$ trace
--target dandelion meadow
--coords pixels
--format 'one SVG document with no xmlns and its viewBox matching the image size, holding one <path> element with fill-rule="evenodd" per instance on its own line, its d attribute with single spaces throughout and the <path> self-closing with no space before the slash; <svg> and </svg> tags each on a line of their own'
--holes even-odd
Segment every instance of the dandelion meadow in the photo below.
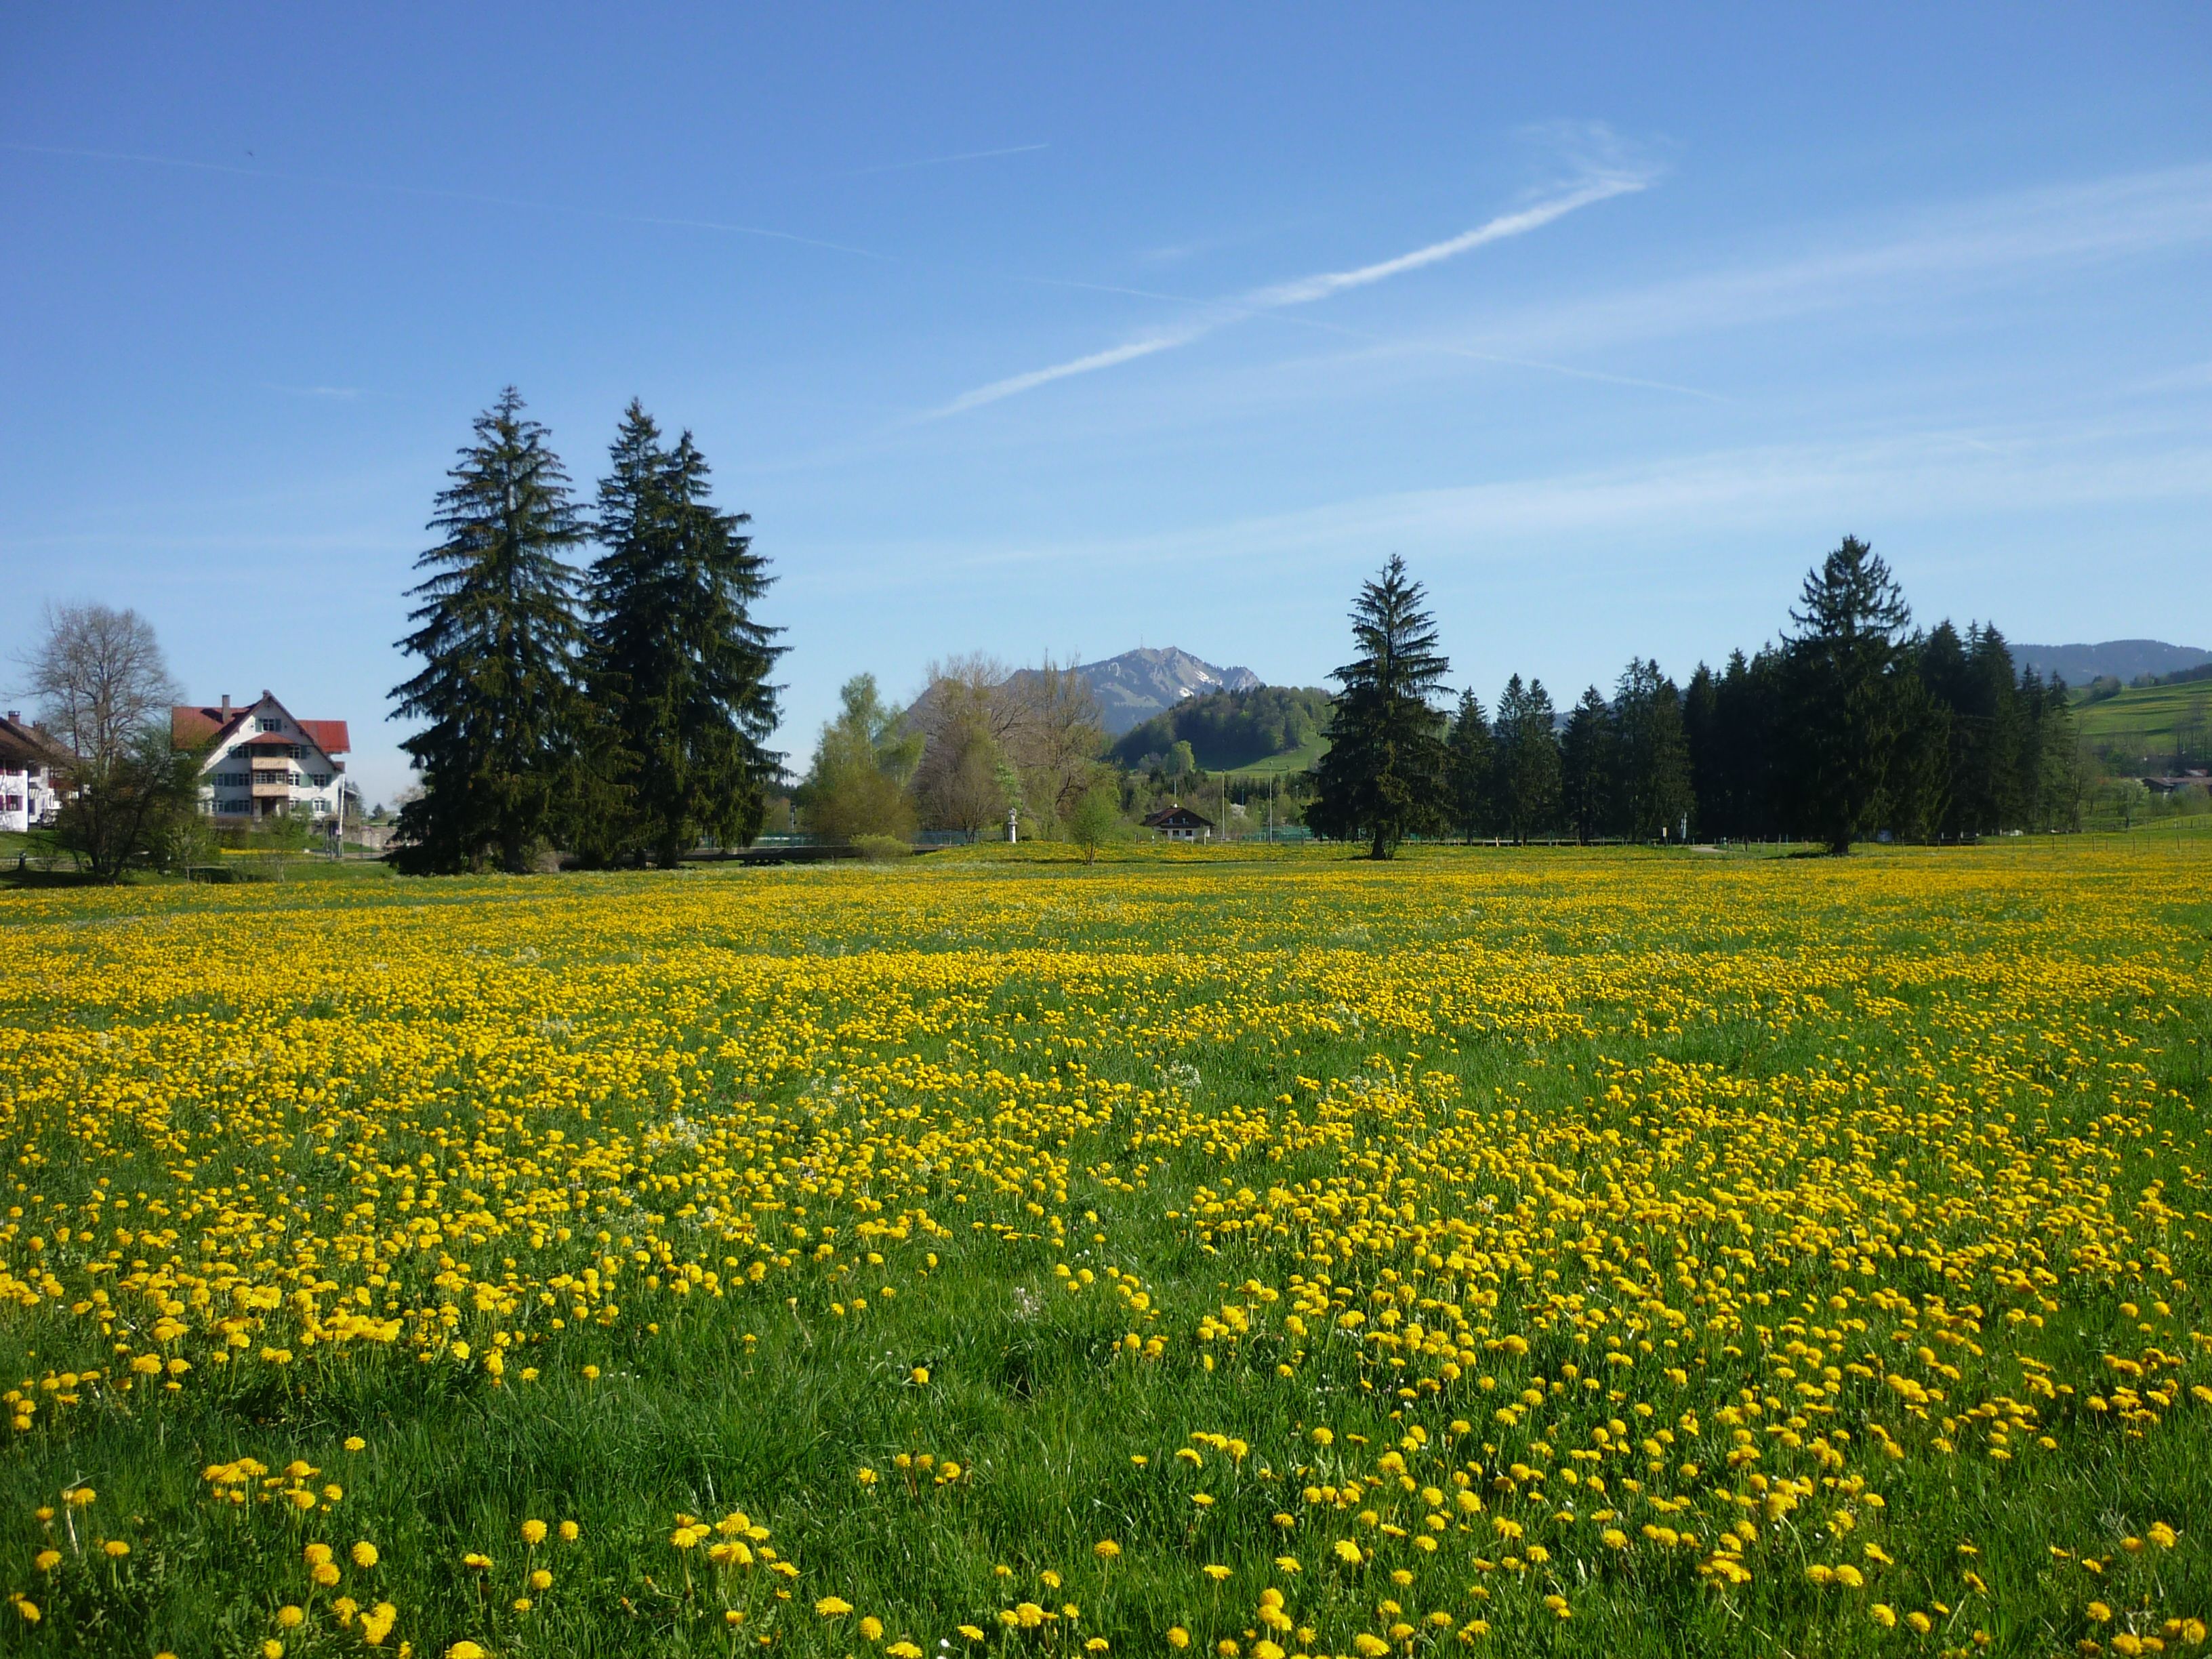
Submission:
<svg viewBox="0 0 2212 1659">
<path fill-rule="evenodd" d="M 1077 865 L 932 859 L 896 868 L 21 894 L 0 898 L 0 1650 L 94 1655 L 1190 1655 L 2180 1653 L 2203 1643 L 2212 1601 L 2212 1342 L 2207 864 L 2085 839 L 2060 850 L 1879 853 L 1838 860 L 1475 850 L 1364 866 L 1316 856 Z"/>
</svg>

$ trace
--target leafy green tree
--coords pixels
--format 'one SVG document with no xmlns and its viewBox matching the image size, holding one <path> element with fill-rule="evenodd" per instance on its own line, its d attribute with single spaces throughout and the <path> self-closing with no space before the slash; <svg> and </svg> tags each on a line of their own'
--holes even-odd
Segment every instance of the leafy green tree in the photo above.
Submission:
<svg viewBox="0 0 2212 1659">
<path fill-rule="evenodd" d="M 865 835 L 910 839 L 916 823 L 915 806 L 903 781 L 912 772 L 916 740 L 903 731 L 897 714 L 883 702 L 873 675 L 863 673 L 848 681 L 840 691 L 842 708 L 837 719 L 823 726 L 810 770 L 796 797 L 812 832 L 832 841 L 848 841 Z"/>
<path fill-rule="evenodd" d="M 1068 840 L 1084 850 L 1086 864 L 1095 863 L 1099 848 L 1122 839 L 1128 829 L 1120 809 L 1119 790 L 1109 781 L 1103 780 L 1093 783 L 1074 803 L 1066 817 L 1065 825 Z"/>
<path fill-rule="evenodd" d="M 1613 712 L 1595 686 L 1588 687 L 1569 716 L 1559 747 L 1562 805 L 1566 818 L 1582 845 L 1603 834 L 1613 812 L 1618 750 Z"/>
<path fill-rule="evenodd" d="M 1373 860 L 1390 858 L 1404 836 L 1443 823 L 1449 803 L 1443 716 L 1430 702 L 1449 671 L 1449 659 L 1436 648 L 1437 635 L 1421 585 L 1407 578 L 1403 560 L 1394 554 L 1377 580 L 1364 583 L 1350 614 L 1358 657 L 1332 674 L 1341 688 L 1333 708 L 1329 750 L 1314 769 L 1319 794 L 1308 818 L 1334 836 L 1366 838 Z"/>
<path fill-rule="evenodd" d="M 416 559 L 416 569 L 430 573 L 409 595 L 422 602 L 409 614 L 416 629 L 398 644 L 424 666 L 393 691 L 396 717 L 422 718 L 428 725 L 401 743 L 420 774 L 422 792 L 399 816 L 398 864 L 411 872 L 438 873 L 495 866 L 519 872 L 551 829 L 579 771 L 577 735 L 585 722 L 574 676 L 582 635 L 574 612 L 575 575 L 562 555 L 584 538 L 563 469 L 542 426 L 524 417 L 520 396 L 511 387 L 474 423 L 475 442 L 463 450 L 429 526 L 442 539 Z"/>
<path fill-rule="evenodd" d="M 605 550 L 591 568 L 588 671 L 593 706 L 611 726 L 615 781 L 627 791 L 634 847 L 669 867 L 704 836 L 744 845 L 759 834 L 767 787 L 778 776 L 782 757 L 765 747 L 777 721 L 777 689 L 767 680 L 783 649 L 772 642 L 780 630 L 757 621 L 753 609 L 773 580 L 743 528 L 750 516 L 722 512 L 712 503 L 708 465 L 687 430 L 671 449 L 641 404 L 634 399 L 624 415 L 599 491 L 596 532 Z"/>
<path fill-rule="evenodd" d="M 1618 756 L 1615 809 L 1621 832 L 1634 841 L 1658 840 L 1680 834 L 1694 807 L 1689 749 L 1684 730 L 1680 694 L 1672 681 L 1662 675 L 1656 660 L 1631 659 L 1617 685 L 1612 709 Z"/>
<path fill-rule="evenodd" d="M 1469 844 L 1486 829 L 1491 816 L 1492 775 L 1494 764 L 1494 746 L 1492 728 L 1480 700 L 1471 689 L 1462 690 L 1447 741 L 1446 779 L 1451 822 Z"/>
<path fill-rule="evenodd" d="M 1853 841 L 1875 826 L 1883 809 L 1889 759 L 1895 747 L 1899 713 L 1896 672 L 1911 612 L 1886 563 L 1856 537 L 1847 537 L 1804 581 L 1799 605 L 1790 612 L 1797 631 L 1785 641 L 1793 806 L 1800 819 L 1838 854 L 1847 853 Z"/>
<path fill-rule="evenodd" d="M 1540 679 L 1523 684 L 1517 673 L 1511 676 L 1498 705 L 1496 730 L 1497 757 L 1494 789 L 1498 817 L 1517 844 L 1557 823 L 1561 803 L 1561 768 L 1553 704 Z"/>
</svg>

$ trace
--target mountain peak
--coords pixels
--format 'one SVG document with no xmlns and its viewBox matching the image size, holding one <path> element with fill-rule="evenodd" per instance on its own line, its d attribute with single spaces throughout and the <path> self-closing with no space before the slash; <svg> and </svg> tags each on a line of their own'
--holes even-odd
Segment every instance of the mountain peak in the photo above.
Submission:
<svg viewBox="0 0 2212 1659">
<path fill-rule="evenodd" d="M 1265 683 L 1248 667 L 1219 667 L 1177 647 L 1139 648 L 1073 669 L 1090 685 L 1097 699 L 1109 735 L 1121 736 L 1154 714 L 1185 699 L 1218 690 L 1242 690 L 1257 688 Z"/>
</svg>

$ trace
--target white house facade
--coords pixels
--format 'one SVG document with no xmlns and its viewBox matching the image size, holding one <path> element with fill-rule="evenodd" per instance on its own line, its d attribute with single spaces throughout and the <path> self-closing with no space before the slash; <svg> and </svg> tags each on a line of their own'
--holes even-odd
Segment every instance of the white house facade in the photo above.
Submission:
<svg viewBox="0 0 2212 1659">
<path fill-rule="evenodd" d="M 234 707 L 227 695 L 216 706 L 175 706 L 172 711 L 172 741 L 179 751 L 204 748 L 199 794 L 201 811 L 218 822 L 241 825 L 280 816 L 343 823 L 343 763 L 337 758 L 349 749 L 345 721 L 298 719 L 266 691 L 252 705 Z"/>
<path fill-rule="evenodd" d="M 0 723 L 0 831 L 24 832 L 51 822 L 58 811 L 60 801 L 56 769 L 64 754 L 40 727 L 24 724 L 21 714 L 11 710 Z"/>
</svg>

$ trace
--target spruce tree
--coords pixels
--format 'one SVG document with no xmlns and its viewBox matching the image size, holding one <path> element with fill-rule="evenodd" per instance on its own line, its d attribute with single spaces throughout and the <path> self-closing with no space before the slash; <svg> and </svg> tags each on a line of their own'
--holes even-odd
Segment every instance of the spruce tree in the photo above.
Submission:
<svg viewBox="0 0 2212 1659">
<path fill-rule="evenodd" d="M 1632 660 L 1620 678 L 1613 702 L 1613 721 L 1619 749 L 1617 823 L 1628 839 L 1649 842 L 1681 835 L 1694 806 L 1688 745 L 1684 732 L 1680 694 L 1654 660 Z"/>
<path fill-rule="evenodd" d="M 1613 715 L 1601 694 L 1593 686 L 1587 689 L 1570 714 L 1560 747 L 1562 804 L 1568 823 L 1584 846 L 1605 831 L 1613 814 L 1617 750 Z"/>
<path fill-rule="evenodd" d="M 1389 859 L 1404 837 L 1442 823 L 1449 804 L 1443 716 L 1429 703 L 1449 670 L 1449 660 L 1436 649 L 1437 635 L 1420 584 L 1407 578 L 1402 559 L 1394 554 L 1377 580 L 1364 583 L 1350 615 L 1358 657 L 1332 674 L 1342 688 L 1332 709 L 1331 747 L 1314 769 L 1319 795 L 1309 818 L 1333 836 L 1367 839 L 1373 859 Z"/>
<path fill-rule="evenodd" d="M 1792 811 L 1836 854 L 1848 853 L 1853 840 L 1874 826 L 1883 807 L 1887 765 L 1895 744 L 1899 711 L 1895 672 L 1902 649 L 1899 637 L 1910 619 L 1909 609 L 1886 563 L 1859 539 L 1848 536 L 1804 581 L 1799 607 L 1790 613 L 1799 631 L 1787 640 Z"/>
<path fill-rule="evenodd" d="M 1781 818 L 1778 765 L 1784 744 L 1780 728 L 1784 708 L 1783 654 L 1773 648 L 1764 648 L 1747 660 L 1741 650 L 1733 652 L 1716 689 L 1715 741 L 1723 760 L 1723 825 L 1706 819 L 1711 831 L 1752 840 L 1771 835 L 1785 827 Z M 1705 811 L 1705 797 L 1700 795 L 1701 813 Z"/>
<path fill-rule="evenodd" d="M 574 609 L 575 577 L 562 553 L 583 538 L 565 473 L 543 427 L 524 416 L 521 398 L 512 386 L 474 423 L 475 442 L 462 452 L 429 526 L 442 539 L 418 557 L 415 568 L 430 573 L 409 595 L 422 602 L 408 617 L 416 629 L 398 644 L 424 666 L 395 690 L 396 717 L 420 717 L 428 725 L 401 743 L 421 775 L 422 795 L 404 808 L 397 828 L 399 866 L 422 874 L 495 867 L 519 872 L 551 830 L 567 785 L 574 780 L 580 709 L 573 678 L 580 635 Z"/>
<path fill-rule="evenodd" d="M 1480 701 L 1472 689 L 1462 691 L 1448 741 L 1447 781 L 1452 823 L 1468 843 L 1483 830 L 1490 817 L 1492 775 L 1494 761 L 1492 728 Z"/>
<path fill-rule="evenodd" d="M 600 489 L 596 534 L 605 550 L 590 569 L 589 684 L 616 781 L 627 791 L 627 830 L 617 850 L 637 852 L 670 867 L 704 836 L 744 845 L 758 835 L 767 787 L 779 775 L 781 757 L 764 746 L 777 721 L 776 690 L 767 679 L 782 650 L 751 610 L 772 580 L 742 529 L 749 516 L 723 513 L 711 502 L 708 465 L 686 431 L 672 448 L 635 399 L 626 410 Z"/>
<path fill-rule="evenodd" d="M 1954 772 L 1952 762 L 1953 710 L 1936 698 L 1922 666 L 1929 641 L 1917 639 L 1897 670 L 1897 745 L 1889 762 L 1887 819 L 1898 832 L 1911 840 L 1939 840 L 1951 807 Z"/>
<path fill-rule="evenodd" d="M 1552 827 L 1557 821 L 1560 803 L 1560 754 L 1554 730 L 1554 708 L 1540 679 L 1524 684 L 1518 674 L 1512 675 L 1498 702 L 1496 730 L 1495 800 L 1499 818 L 1517 844 Z"/>
<path fill-rule="evenodd" d="M 1941 725 L 1944 748 L 1940 783 L 1931 784 L 1924 734 L 1905 739 L 1915 744 L 1912 766 L 1921 790 L 1934 787 L 1941 796 L 1935 834 L 1936 839 L 1957 839 L 1973 833 L 1974 800 L 1966 780 L 1972 731 L 1968 717 L 1972 703 L 1965 643 L 1953 623 L 1946 618 L 1917 639 L 1911 652 L 1912 671 L 1928 702 L 1917 716 L 1923 726 Z"/>
</svg>

